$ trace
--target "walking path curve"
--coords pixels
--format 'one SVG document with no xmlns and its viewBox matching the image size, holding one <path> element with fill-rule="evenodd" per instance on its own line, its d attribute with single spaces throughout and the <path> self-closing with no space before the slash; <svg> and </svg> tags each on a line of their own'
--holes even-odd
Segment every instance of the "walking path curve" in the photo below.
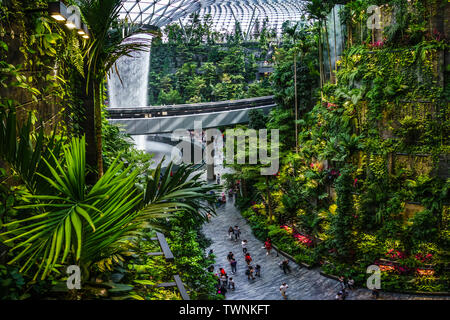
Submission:
<svg viewBox="0 0 450 320">
<path fill-rule="evenodd" d="M 291 273 L 285 275 L 278 264 L 285 258 L 277 255 L 276 251 L 272 250 L 271 254 L 267 256 L 262 242 L 255 238 L 249 225 L 234 205 L 233 200 L 228 200 L 226 204 L 221 206 L 217 211 L 217 215 L 212 217 L 210 222 L 204 224 L 203 231 L 206 237 L 211 239 L 212 243 L 207 252 L 212 249 L 216 256 L 215 273 L 220 266 L 225 269 L 228 275 L 234 279 L 236 286 L 236 291 L 229 290 L 225 298 L 229 300 L 278 300 L 282 299 L 279 287 L 285 281 L 288 285 L 287 295 L 289 300 L 317 300 L 334 299 L 340 287 L 339 282 L 322 276 L 317 269 L 309 270 L 290 261 Z M 261 277 L 254 280 L 248 280 L 245 274 L 246 267 L 240 241 L 229 240 L 227 233 L 228 227 L 239 225 L 241 232 L 241 239 L 248 240 L 247 248 L 253 260 L 252 265 L 261 264 Z M 450 299 L 450 297 L 422 296 L 381 292 L 379 299 L 409 299 Z M 366 289 L 357 289 L 350 292 L 347 298 L 351 300 L 360 299 L 371 299 L 371 292 Z M 237 272 L 233 275 L 226 257 L 230 251 L 234 253 L 237 263 Z"/>
</svg>

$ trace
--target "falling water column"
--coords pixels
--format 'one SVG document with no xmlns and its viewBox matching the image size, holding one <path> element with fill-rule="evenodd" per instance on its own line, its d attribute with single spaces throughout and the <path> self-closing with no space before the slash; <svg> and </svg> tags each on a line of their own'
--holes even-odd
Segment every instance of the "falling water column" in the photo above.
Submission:
<svg viewBox="0 0 450 320">
<path fill-rule="evenodd" d="M 150 55 L 151 35 L 145 34 L 137 34 L 125 40 L 127 42 L 143 44 L 147 47 L 142 50 L 131 52 L 128 56 L 124 56 L 118 59 L 108 75 L 108 89 L 109 107 L 123 107 L 142 107 L 147 106 L 148 84 L 148 80 L 150 65 Z"/>
</svg>

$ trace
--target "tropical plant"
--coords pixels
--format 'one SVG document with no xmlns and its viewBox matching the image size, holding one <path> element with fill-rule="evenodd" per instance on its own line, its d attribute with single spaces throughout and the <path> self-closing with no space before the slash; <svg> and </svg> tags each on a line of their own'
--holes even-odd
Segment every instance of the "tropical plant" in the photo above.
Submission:
<svg viewBox="0 0 450 320">
<path fill-rule="evenodd" d="M 103 104 L 103 91 L 102 86 L 106 75 L 113 67 L 119 58 L 125 56 L 130 56 L 131 52 L 147 50 L 148 45 L 144 43 L 128 42 L 126 40 L 136 33 L 145 31 L 136 27 L 128 26 L 131 31 L 124 38 L 119 30 L 119 14 L 122 4 L 122 0 L 80 0 L 78 4 L 82 14 L 89 28 L 92 39 L 86 49 L 85 56 L 87 70 L 86 74 L 87 90 L 92 90 L 93 96 L 94 119 L 96 150 L 98 177 L 100 178 L 103 174 L 102 145 L 102 132 L 101 107 Z"/>
<path fill-rule="evenodd" d="M 59 162 L 53 154 L 56 164 L 55 169 L 43 158 L 51 173 L 48 177 L 38 173 L 53 189 L 48 195 L 31 195 L 27 197 L 30 204 L 16 207 L 16 209 L 36 210 L 36 214 L 28 218 L 11 222 L 3 225 L 8 230 L 0 235 L 6 245 L 12 245 L 11 252 L 18 252 L 9 263 L 20 262 L 20 272 L 28 272 L 32 267 L 36 268 L 34 279 L 40 274 L 42 279 L 66 262 L 78 264 L 83 268 L 85 278 L 89 275 L 89 267 L 94 263 L 119 252 L 122 248 L 121 244 L 145 228 L 156 226 L 155 219 L 169 216 L 176 211 L 185 211 L 192 215 L 198 212 L 206 214 L 206 210 L 214 214 L 214 209 L 203 201 L 212 201 L 215 195 L 208 193 L 216 187 L 205 185 L 198 181 L 199 174 L 194 174 L 194 167 L 182 167 L 171 177 L 172 163 L 165 173 L 161 176 L 161 162 L 150 178 L 146 189 L 143 193 L 135 188 L 135 180 L 140 171 L 127 168 L 116 159 L 105 173 L 91 189 L 86 183 L 85 142 L 84 138 L 73 138 L 70 144 L 64 147 L 64 158 Z"/>
<path fill-rule="evenodd" d="M 141 194 L 134 189 L 134 182 L 137 172 L 128 173 L 128 169 L 117 175 L 118 171 L 122 169 L 123 164 L 115 162 L 98 182 L 89 191 L 85 181 L 86 174 L 85 159 L 85 142 L 84 137 L 80 140 L 74 138 L 70 144 L 64 147 L 64 157 L 63 161 L 57 161 L 55 156 L 56 167 L 54 168 L 44 159 L 51 173 L 48 177 L 38 173 L 53 189 L 49 195 L 30 195 L 28 199 L 32 204 L 20 206 L 16 209 L 36 209 L 36 214 L 28 218 L 11 222 L 3 226 L 9 229 L 1 235 L 10 237 L 4 243 L 13 245 L 11 251 L 19 253 L 8 263 L 13 263 L 23 258 L 20 271 L 27 271 L 37 264 L 38 269 L 35 274 L 34 279 L 40 274 L 43 280 L 59 263 L 63 264 L 68 260 L 85 266 L 99 258 L 107 247 L 136 227 L 130 224 L 135 215 L 129 212 L 138 205 Z"/>
<path fill-rule="evenodd" d="M 61 147 L 61 143 L 55 136 L 56 130 L 53 131 L 53 136 L 47 139 L 44 134 L 43 126 L 41 125 L 38 133 L 33 133 L 31 112 L 27 121 L 18 129 L 17 115 L 14 108 L 5 108 L 0 110 L 0 142 L 0 159 L 7 162 L 14 172 L 27 187 L 31 192 L 45 192 L 42 180 L 35 172 L 48 173 L 48 169 L 43 160 L 53 164 L 55 160 L 51 157 L 51 153 L 59 155 Z"/>
</svg>

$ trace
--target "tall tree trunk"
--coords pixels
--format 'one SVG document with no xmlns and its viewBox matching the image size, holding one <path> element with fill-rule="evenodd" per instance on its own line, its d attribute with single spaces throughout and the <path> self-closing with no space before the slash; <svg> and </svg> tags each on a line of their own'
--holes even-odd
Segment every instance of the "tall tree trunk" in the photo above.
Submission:
<svg viewBox="0 0 450 320">
<path fill-rule="evenodd" d="M 93 90 L 90 89 L 83 97 L 83 102 L 85 117 L 82 125 L 86 141 L 86 163 L 89 169 L 86 179 L 86 182 L 91 185 L 95 184 L 97 178 L 95 172 L 97 165 L 97 152 L 95 130 L 95 124 L 94 99 Z M 91 84 L 89 88 L 93 88 L 93 84 Z"/>
<path fill-rule="evenodd" d="M 361 17 L 359 25 L 360 25 L 360 39 L 361 37 L 360 41 L 361 46 L 363 43 L 363 28 L 362 17 Z"/>
<path fill-rule="evenodd" d="M 347 31 L 348 37 L 347 35 L 348 40 L 347 44 L 347 48 L 349 48 L 353 45 L 352 32 L 352 27 L 351 23 L 347 22 Z"/>
<path fill-rule="evenodd" d="M 325 19 L 325 33 L 327 48 L 328 59 L 329 65 L 330 81 L 332 81 L 332 71 L 331 58 L 331 54 L 329 42 L 328 30 L 327 26 L 327 22 Z"/>
<path fill-rule="evenodd" d="M 297 65 L 296 58 L 297 54 L 298 53 L 294 52 L 294 83 L 295 103 L 295 149 L 297 154 L 298 152 L 298 123 L 297 125 L 298 117 L 298 104 L 297 85 Z"/>
<path fill-rule="evenodd" d="M 319 58 L 319 62 L 320 82 L 320 86 L 322 90 L 324 82 L 324 74 L 323 57 L 322 38 L 322 31 L 321 33 L 322 25 L 321 20 L 319 20 L 319 27 L 318 40 Z M 323 93 L 321 89 L 321 94 L 323 98 Z"/>
<path fill-rule="evenodd" d="M 270 191 L 269 178 L 266 174 L 265 178 L 266 177 L 267 196 L 269 212 L 269 221 L 272 221 L 273 214 L 272 209 L 272 203 Z"/>
<path fill-rule="evenodd" d="M 101 113 L 102 99 L 101 82 L 97 80 L 94 80 L 94 111 L 95 131 L 96 149 L 97 171 L 97 176 L 99 180 L 103 175 L 103 169 L 102 146 L 102 124 Z"/>
<path fill-rule="evenodd" d="M 337 47 L 336 30 L 335 13 L 335 8 L 333 8 L 333 25 L 334 43 L 334 49 L 335 67 L 335 76 L 337 73 Z M 337 78 L 336 81 L 337 83 Z"/>
</svg>

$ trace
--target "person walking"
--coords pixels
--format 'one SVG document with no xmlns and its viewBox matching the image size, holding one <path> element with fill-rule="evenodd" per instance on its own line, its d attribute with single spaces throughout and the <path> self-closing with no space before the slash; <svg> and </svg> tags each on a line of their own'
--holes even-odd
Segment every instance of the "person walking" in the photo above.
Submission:
<svg viewBox="0 0 450 320">
<path fill-rule="evenodd" d="M 372 290 L 372 298 L 374 299 L 378 299 L 379 297 L 379 290 L 375 288 L 373 289 Z"/>
<path fill-rule="evenodd" d="M 230 259 L 231 272 L 234 274 L 237 272 L 237 262 L 234 258 L 234 256 L 231 261 Z"/>
<path fill-rule="evenodd" d="M 255 267 L 255 276 L 261 277 L 261 267 L 258 263 Z"/>
<path fill-rule="evenodd" d="M 220 184 L 220 175 L 221 174 L 217 173 L 217 184 Z"/>
<path fill-rule="evenodd" d="M 226 274 L 222 274 L 220 278 L 221 282 L 221 286 L 223 287 L 227 287 L 228 283 L 228 278 Z"/>
<path fill-rule="evenodd" d="M 228 191 L 228 199 L 231 200 L 233 199 L 233 190 L 231 187 Z"/>
<path fill-rule="evenodd" d="M 250 265 L 248 265 L 246 273 L 247 277 L 248 275 L 248 280 L 251 280 L 249 279 L 255 280 L 254 273 L 254 268 Z"/>
<path fill-rule="evenodd" d="M 226 197 L 225 192 L 222 192 L 221 195 L 221 199 L 222 203 L 226 203 Z"/>
<path fill-rule="evenodd" d="M 285 271 L 291 272 L 291 270 L 289 265 L 289 261 L 290 260 L 286 259 L 282 261 L 280 265 L 283 270 L 283 271 L 286 275 L 288 273 Z"/>
<path fill-rule="evenodd" d="M 230 277 L 228 283 L 228 288 L 234 291 L 235 289 L 235 283 L 232 277 Z"/>
<path fill-rule="evenodd" d="M 341 290 L 345 290 L 346 286 L 346 280 L 344 276 L 340 276 L 339 279 L 340 284 L 341 288 Z"/>
<path fill-rule="evenodd" d="M 234 260 L 234 254 L 230 251 L 228 255 L 227 256 L 227 260 L 230 262 L 233 258 Z"/>
<path fill-rule="evenodd" d="M 245 260 L 248 266 L 249 266 L 252 260 L 252 259 L 249 253 L 247 252 L 245 256 Z"/>
<path fill-rule="evenodd" d="M 353 279 L 351 278 L 349 278 L 348 283 L 348 287 L 350 290 L 354 290 L 354 285 L 355 283 Z"/>
<path fill-rule="evenodd" d="M 241 244 L 244 255 L 247 253 L 247 245 L 248 241 L 244 239 L 245 240 L 242 240 Z"/>
<path fill-rule="evenodd" d="M 264 246 L 267 251 L 266 255 L 270 255 L 271 249 L 272 249 L 272 245 L 270 239 L 271 238 L 267 238 L 266 242 L 265 240 Z"/>
<path fill-rule="evenodd" d="M 287 297 L 286 292 L 289 286 L 284 282 L 283 282 L 279 289 L 281 293 L 281 294 L 286 301 Z"/>
<path fill-rule="evenodd" d="M 234 230 L 232 226 L 230 226 L 228 230 L 228 236 L 230 240 L 231 240 L 234 233 Z"/>
<path fill-rule="evenodd" d="M 226 292 L 227 294 L 227 290 L 226 286 L 222 286 L 224 285 L 220 286 L 219 291 L 218 289 L 218 294 L 222 294 L 225 298 Z"/>
<path fill-rule="evenodd" d="M 240 233 L 241 233 L 240 229 L 237 225 L 234 227 L 234 231 L 235 241 L 237 241 L 240 237 Z"/>
</svg>

